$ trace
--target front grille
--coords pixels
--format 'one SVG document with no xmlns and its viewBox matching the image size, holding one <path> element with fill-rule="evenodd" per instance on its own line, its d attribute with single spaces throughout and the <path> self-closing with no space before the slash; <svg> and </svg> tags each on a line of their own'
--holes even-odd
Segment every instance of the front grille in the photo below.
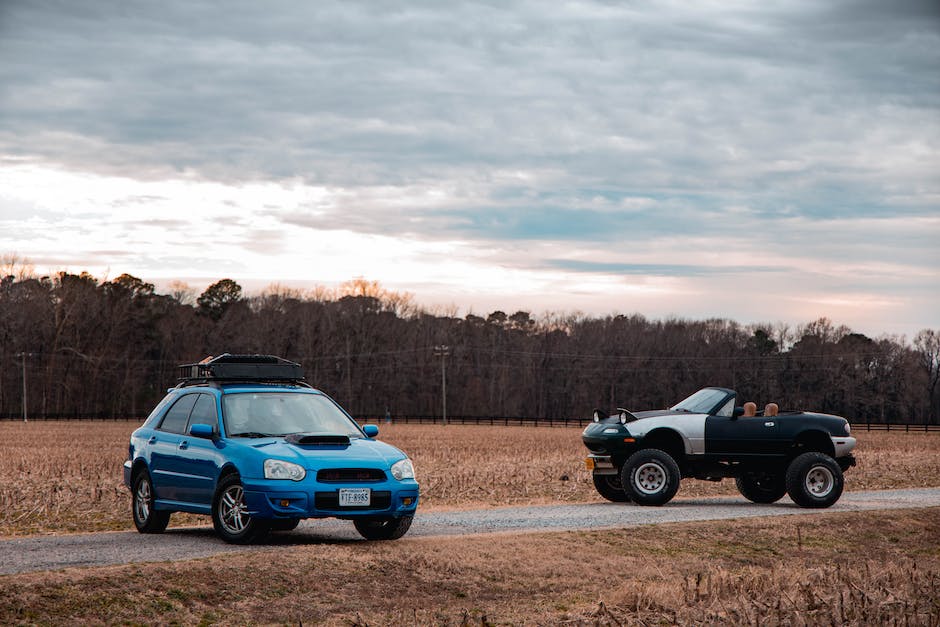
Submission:
<svg viewBox="0 0 940 627">
<path fill-rule="evenodd" d="M 340 508 L 338 492 L 315 492 L 315 508 L 321 510 L 332 510 L 353 511 L 384 510 L 389 508 L 391 503 L 391 491 L 373 491 L 371 494 L 371 505 L 362 507 L 346 507 Z"/>
<path fill-rule="evenodd" d="M 379 469 L 361 468 L 338 468 L 336 469 L 322 469 L 317 472 L 317 479 L 319 482 L 330 483 L 342 483 L 375 482 L 386 480 L 386 476 L 385 472 Z"/>
</svg>

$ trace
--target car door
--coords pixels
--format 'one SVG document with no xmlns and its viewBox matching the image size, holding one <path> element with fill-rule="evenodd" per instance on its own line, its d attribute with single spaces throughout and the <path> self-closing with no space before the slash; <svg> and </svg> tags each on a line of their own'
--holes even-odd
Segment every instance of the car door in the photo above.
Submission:
<svg viewBox="0 0 940 627">
<path fill-rule="evenodd" d="M 722 458 L 744 460 L 754 457 L 772 455 L 778 452 L 776 444 L 779 440 L 779 427 L 775 418 L 766 418 L 762 416 L 743 417 L 711 415 L 706 418 L 705 427 L 706 454 Z"/>
<path fill-rule="evenodd" d="M 191 411 L 185 433 L 178 446 L 176 468 L 181 474 L 179 496 L 180 500 L 203 505 L 211 505 L 217 477 L 222 464 L 221 453 L 217 439 L 210 439 L 189 435 L 190 428 L 195 424 L 203 424 L 212 426 L 215 433 L 219 434 L 219 427 L 217 405 L 215 395 L 202 393 L 198 395 Z"/>
<path fill-rule="evenodd" d="M 148 440 L 150 451 L 150 471 L 156 499 L 181 502 L 181 493 L 183 486 L 184 471 L 180 466 L 179 448 L 184 436 L 192 409 L 197 399 L 198 394 L 193 393 L 183 395 L 172 404 Z"/>
</svg>

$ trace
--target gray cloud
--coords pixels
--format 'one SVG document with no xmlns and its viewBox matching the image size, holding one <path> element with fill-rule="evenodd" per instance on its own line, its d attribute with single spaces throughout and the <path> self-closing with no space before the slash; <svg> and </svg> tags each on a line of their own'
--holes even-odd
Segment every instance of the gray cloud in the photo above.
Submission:
<svg viewBox="0 0 940 627">
<path fill-rule="evenodd" d="M 929 270 L 938 266 L 936 225 L 883 232 L 878 220 L 940 216 L 940 10 L 936 2 L 856 0 L 700 7 L 686 3 L 475 3 L 420 2 L 392 8 L 365 2 L 268 3 L 236 2 L 34 2 L 10 0 L 0 10 L 0 155 L 147 180 L 181 176 L 226 182 L 299 180 L 335 191 L 336 203 L 306 208 L 257 207 L 266 230 L 245 241 L 254 250 L 278 243 L 277 228 L 339 229 L 423 239 L 476 240 L 484 245 L 555 240 L 583 249 L 626 241 L 667 242 L 677 236 L 704 238 L 717 250 L 755 239 L 777 255 L 814 256 L 821 263 L 879 261 Z M 441 202 L 391 203 L 422 191 L 441 195 Z M 643 262 L 618 268 L 686 271 Z M 866 217 L 866 228 L 841 226 Z M 549 256 L 536 263 L 563 263 Z"/>
</svg>

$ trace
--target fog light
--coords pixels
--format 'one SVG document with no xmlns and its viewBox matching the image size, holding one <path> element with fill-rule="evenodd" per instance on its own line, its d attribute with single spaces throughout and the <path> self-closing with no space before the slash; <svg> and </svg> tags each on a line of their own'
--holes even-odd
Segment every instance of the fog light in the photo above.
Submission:
<svg viewBox="0 0 940 627">
<path fill-rule="evenodd" d="M 405 497 L 401 500 L 404 506 L 409 506 L 413 503 L 414 499 L 411 497 Z"/>
<path fill-rule="evenodd" d="M 287 499 L 284 499 L 280 500 L 280 506 L 284 508 L 285 508 L 289 507 L 290 503 L 291 502 Z"/>
</svg>

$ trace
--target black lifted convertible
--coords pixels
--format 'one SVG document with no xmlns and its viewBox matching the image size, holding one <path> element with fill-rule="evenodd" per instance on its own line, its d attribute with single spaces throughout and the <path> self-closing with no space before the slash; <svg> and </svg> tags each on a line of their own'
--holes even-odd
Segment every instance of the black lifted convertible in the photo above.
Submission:
<svg viewBox="0 0 940 627">
<path fill-rule="evenodd" d="M 799 507 L 828 508 L 840 498 L 844 487 L 843 471 L 856 464 L 851 452 L 856 443 L 847 420 L 837 416 L 799 411 L 780 411 L 775 403 L 770 403 L 761 411 L 752 401 L 739 406 L 736 392 L 727 388 L 711 387 L 700 390 L 667 410 L 632 412 L 620 408 L 610 417 L 595 409 L 594 420 L 582 433 L 583 442 L 591 452 L 586 461 L 598 492 L 606 499 L 617 502 L 631 501 L 641 505 L 664 505 L 677 493 L 681 477 L 714 481 L 733 477 L 741 494 L 755 503 L 773 503 L 787 494 Z"/>
</svg>

